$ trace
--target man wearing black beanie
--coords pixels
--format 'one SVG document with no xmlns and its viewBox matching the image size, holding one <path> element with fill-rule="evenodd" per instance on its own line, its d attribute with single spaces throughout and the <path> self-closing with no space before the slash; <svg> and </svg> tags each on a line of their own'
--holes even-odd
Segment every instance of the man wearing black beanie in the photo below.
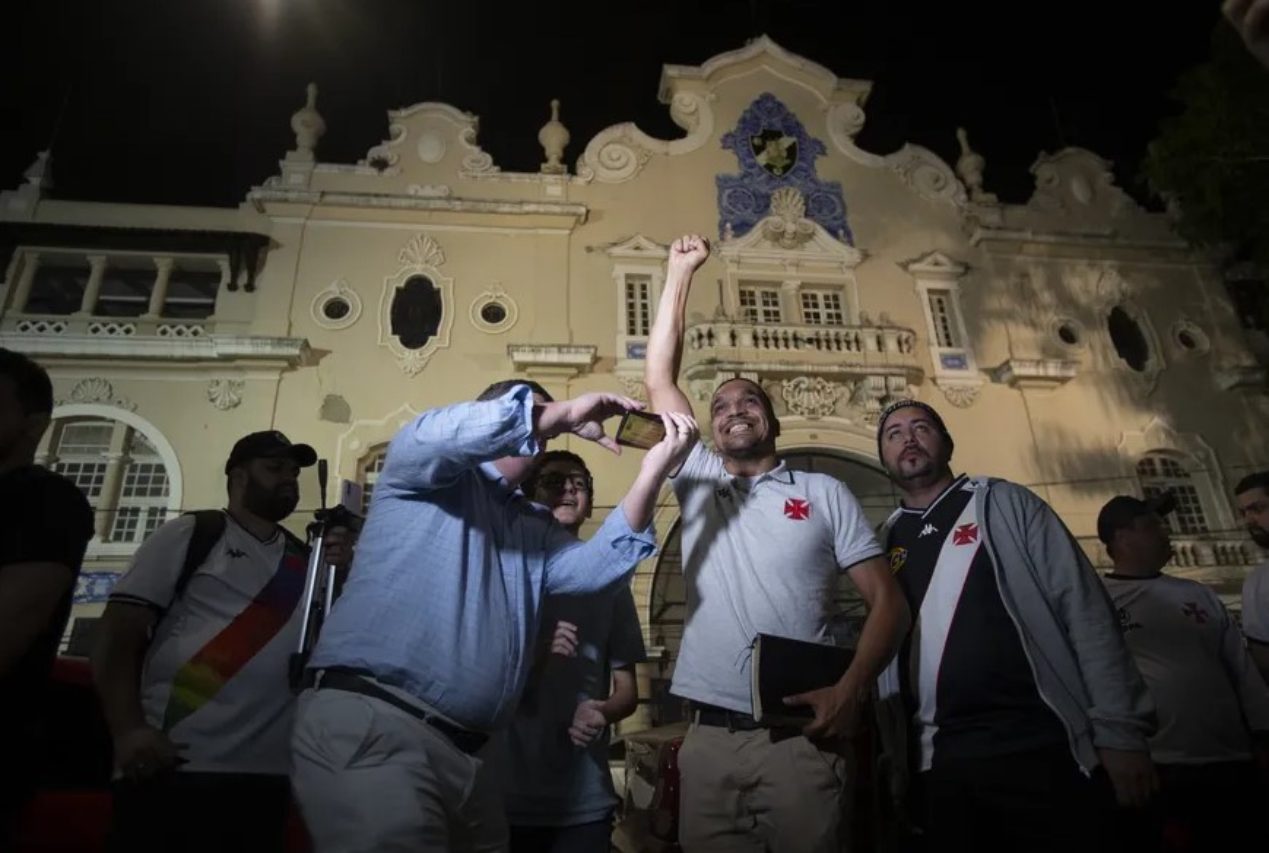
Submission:
<svg viewBox="0 0 1269 853">
<path fill-rule="evenodd" d="M 883 713 L 891 728 L 888 747 L 892 768 L 914 772 L 924 806 L 915 817 L 923 826 L 929 850 L 954 849 L 969 843 L 986 850 L 1055 851 L 1097 846 L 1100 806 L 1110 804 L 1107 778 L 1122 806 L 1143 806 L 1157 785 L 1146 742 L 1154 727 L 1154 707 L 1121 637 L 1118 622 L 1103 587 L 1083 551 L 1052 509 L 1029 489 L 1001 480 L 952 474 L 953 439 L 939 413 L 927 404 L 905 399 L 884 409 L 878 423 L 879 456 L 904 497 L 879 534 L 913 615 L 913 629 L 894 663 L 881 678 Z"/>
</svg>

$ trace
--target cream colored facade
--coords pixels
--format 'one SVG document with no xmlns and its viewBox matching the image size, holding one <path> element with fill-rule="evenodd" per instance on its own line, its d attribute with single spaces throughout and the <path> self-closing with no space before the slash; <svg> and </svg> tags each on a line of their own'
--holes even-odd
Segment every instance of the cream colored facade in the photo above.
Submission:
<svg viewBox="0 0 1269 853">
<path fill-rule="evenodd" d="M 40 458 L 77 476 L 93 493 L 99 521 L 75 612 L 91 616 L 146 529 L 172 513 L 223 503 L 222 463 L 236 437 L 271 427 L 316 447 L 339 479 L 373 482 L 376 450 L 415 412 L 469 398 L 493 380 L 533 376 L 560 398 L 594 390 L 640 391 L 642 345 L 663 277 L 667 243 L 682 232 L 704 232 L 715 247 L 692 292 L 683 380 L 701 415 L 718 379 L 742 373 L 764 383 L 781 412 L 782 448 L 802 464 L 842 476 L 880 521 L 895 499 L 876 463 L 875 416 L 888 401 L 910 395 L 939 407 L 957 441 L 955 466 L 1028 484 L 1053 504 L 1099 564 L 1107 562 L 1093 534 L 1096 511 L 1113 494 L 1167 485 L 1184 496 L 1175 571 L 1211 581 L 1229 598 L 1258 553 L 1238 528 L 1229 489 L 1246 472 L 1269 467 L 1260 427 L 1268 413 L 1264 375 L 1248 349 L 1215 269 L 1174 235 L 1165 216 L 1144 212 L 1113 183 L 1107 162 L 1079 148 L 1038 157 L 1035 193 L 1025 205 L 1003 205 L 983 189 L 984 163 L 961 134 L 963 154 L 952 166 L 917 145 L 880 157 L 856 146 L 870 84 L 841 78 L 763 38 L 695 67 L 665 66 L 659 94 L 685 135 L 661 142 L 624 123 L 589 139 L 570 173 L 560 159 L 567 134 L 556 120 L 543 127 L 544 167 L 537 173 L 503 173 L 479 146 L 476 117 L 444 104 L 424 103 L 389 113 L 389 138 L 353 165 L 320 162 L 314 151 L 324 127 L 313 93 L 292 120 L 297 146 L 237 210 L 102 204 L 46 199 L 40 161 L 24 186 L 0 196 L 0 233 L 13 251 L 1 288 L 0 345 L 32 354 L 50 369 L 60 404 Z M 667 494 L 657 520 L 665 552 L 639 569 L 634 584 L 646 635 L 660 660 L 646 668 L 645 691 L 663 692 L 681 631 L 683 589 L 677 570 L 676 507 Z M 637 469 L 637 452 L 616 459 L 588 446 L 577 448 L 595 468 L 600 507 L 614 505 Z M 316 480 L 305 473 L 302 506 L 316 506 Z"/>
</svg>

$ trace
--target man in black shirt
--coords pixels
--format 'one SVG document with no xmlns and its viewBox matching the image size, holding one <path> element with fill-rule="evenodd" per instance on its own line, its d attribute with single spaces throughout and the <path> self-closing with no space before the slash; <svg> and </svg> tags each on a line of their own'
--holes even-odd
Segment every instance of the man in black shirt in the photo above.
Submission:
<svg viewBox="0 0 1269 853">
<path fill-rule="evenodd" d="M 1145 741 L 1154 724 L 1147 692 L 1123 643 L 1112 607 L 1088 560 L 1052 510 L 1030 491 L 1004 481 L 953 475 L 949 465 L 954 443 L 938 413 L 928 405 L 907 400 L 888 407 L 879 420 L 879 452 L 887 471 L 904 494 L 903 504 L 890 518 L 883 533 L 892 568 L 908 600 L 915 624 L 882 688 L 896 689 L 909 730 L 907 769 L 917 772 L 925 802 L 923 821 L 928 848 L 1031 851 L 1088 849 L 1098 842 L 1101 795 L 1095 771 L 1103 770 L 1123 805 L 1143 805 L 1156 785 Z"/>
<path fill-rule="evenodd" d="M 92 510 L 82 493 L 68 479 L 33 464 L 35 453 L 53 409 L 52 386 L 45 371 L 24 355 L 0 348 L 0 627 L 0 754 L 5 758 L 0 773 L 0 849 L 13 828 L 11 823 L 35 782 L 38 760 L 30 748 L 39 705 L 70 611 L 74 586 L 93 528 Z"/>
</svg>

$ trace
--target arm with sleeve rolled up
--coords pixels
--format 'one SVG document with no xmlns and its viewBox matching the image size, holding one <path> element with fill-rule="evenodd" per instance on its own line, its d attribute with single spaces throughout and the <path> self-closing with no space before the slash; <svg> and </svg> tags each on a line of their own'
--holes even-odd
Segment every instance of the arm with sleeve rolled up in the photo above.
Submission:
<svg viewBox="0 0 1269 853">
<path fill-rule="evenodd" d="M 619 505 L 610 513 L 597 533 L 586 542 L 579 542 L 560 526 L 552 525 L 548 533 L 546 572 L 546 590 L 548 594 L 584 594 L 597 592 L 628 576 L 639 562 L 656 551 L 651 527 L 657 495 L 669 472 L 677 469 L 700 436 L 695 423 L 690 416 L 669 412 L 661 415 L 667 432 L 665 438 L 646 453 L 635 481 Z"/>
<path fill-rule="evenodd" d="M 383 485 L 408 491 L 438 488 L 453 482 L 461 473 L 482 463 L 508 456 L 533 456 L 539 449 L 534 432 L 534 402 L 530 386 L 521 384 L 497 399 L 460 403 L 424 412 L 400 430 L 392 440 L 379 481 Z"/>
<path fill-rule="evenodd" d="M 645 357 L 644 379 L 653 411 L 660 412 L 669 411 L 692 415 L 691 403 L 677 384 L 684 341 L 686 304 L 694 272 L 709 255 L 708 241 L 696 236 L 678 238 L 671 247 L 666 278 L 652 327 L 649 333 Z"/>
<path fill-rule="evenodd" d="M 643 406 L 635 400 L 614 394 L 590 393 L 568 400 L 545 403 L 535 403 L 530 385 L 519 385 L 497 399 L 462 403 L 425 412 L 401 430 L 391 442 L 379 482 L 385 486 L 406 491 L 419 491 L 447 486 L 468 469 L 502 458 L 536 456 L 544 441 L 568 432 L 619 454 L 619 447 L 603 432 L 603 420 Z"/>
</svg>

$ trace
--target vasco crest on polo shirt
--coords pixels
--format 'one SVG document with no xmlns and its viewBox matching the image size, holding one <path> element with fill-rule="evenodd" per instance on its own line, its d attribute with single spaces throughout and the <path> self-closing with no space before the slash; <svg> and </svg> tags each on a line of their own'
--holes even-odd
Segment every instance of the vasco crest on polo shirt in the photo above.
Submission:
<svg viewBox="0 0 1269 853">
<path fill-rule="evenodd" d="M 784 515 L 792 520 L 799 521 L 808 519 L 811 512 L 811 507 L 808 500 L 794 498 L 790 498 L 785 500 L 784 509 Z"/>
</svg>

